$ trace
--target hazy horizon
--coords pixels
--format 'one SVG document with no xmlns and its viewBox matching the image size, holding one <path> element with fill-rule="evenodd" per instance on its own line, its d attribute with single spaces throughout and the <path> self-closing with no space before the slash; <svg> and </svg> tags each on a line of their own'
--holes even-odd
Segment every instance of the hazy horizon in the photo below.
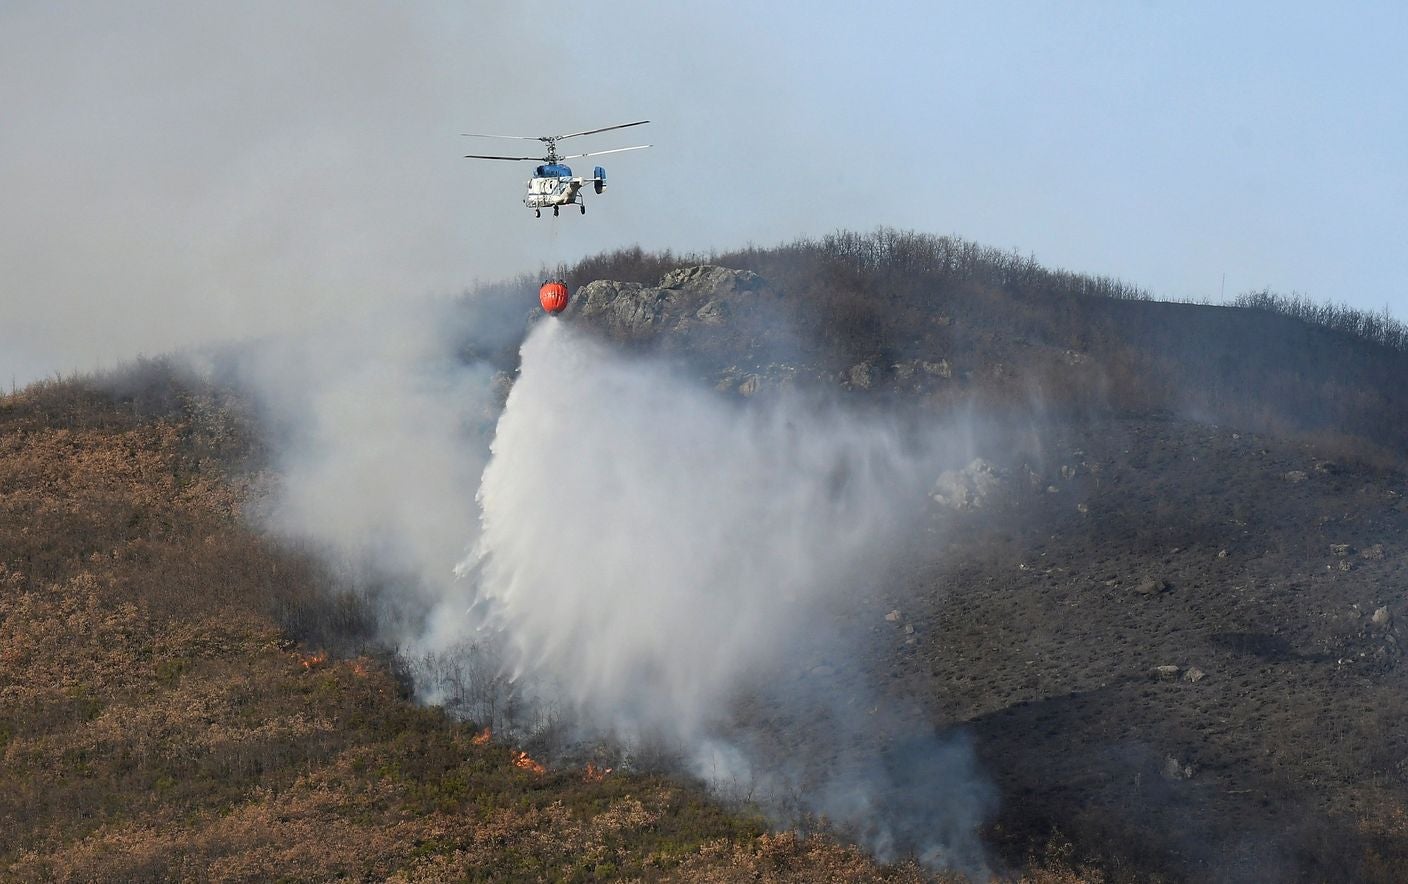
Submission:
<svg viewBox="0 0 1408 884">
<path fill-rule="evenodd" d="M 1262 287 L 1407 316 L 1408 233 L 1408 127 L 1400 101 L 1408 74 L 1394 59 L 1408 11 L 1384 2 L 1331 13 L 1307 4 L 1094 4 L 1073 10 L 1060 5 L 873 3 L 862 19 L 841 3 L 808 4 L 803 14 L 733 2 L 669 7 L 640 2 L 543 10 L 485 4 L 181 3 L 141 1 L 119 5 L 14 2 L 0 6 L 0 309 L 0 380 L 19 382 L 219 340 L 289 330 L 349 309 L 381 308 L 622 246 L 702 252 L 883 225 L 953 235 L 1031 254 L 1048 266 L 1119 277 L 1169 299 L 1213 298 Z M 648 118 L 652 125 L 574 142 L 587 151 L 648 142 L 653 149 L 603 158 L 611 179 L 605 196 L 587 195 L 588 215 L 536 220 L 519 202 L 529 165 L 465 160 L 497 143 L 459 137 L 466 130 L 544 135 Z"/>
</svg>

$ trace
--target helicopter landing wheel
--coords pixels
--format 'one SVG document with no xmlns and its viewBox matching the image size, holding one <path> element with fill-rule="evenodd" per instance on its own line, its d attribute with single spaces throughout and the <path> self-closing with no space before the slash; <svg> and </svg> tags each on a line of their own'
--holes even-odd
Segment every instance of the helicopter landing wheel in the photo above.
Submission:
<svg viewBox="0 0 1408 884">
<path fill-rule="evenodd" d="M 586 208 L 584 204 L 580 206 L 580 213 L 584 215 L 586 212 Z"/>
<path fill-rule="evenodd" d="M 541 211 L 536 209 L 535 210 L 535 217 L 537 218 L 541 218 Z"/>
<path fill-rule="evenodd" d="M 553 209 L 553 213 L 554 217 L 558 217 L 559 215 L 559 208 L 555 206 Z"/>
</svg>

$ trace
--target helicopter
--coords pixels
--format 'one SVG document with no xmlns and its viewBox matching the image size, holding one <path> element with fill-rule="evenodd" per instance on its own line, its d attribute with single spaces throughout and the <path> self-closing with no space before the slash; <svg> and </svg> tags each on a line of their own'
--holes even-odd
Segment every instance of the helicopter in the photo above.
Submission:
<svg viewBox="0 0 1408 884">
<path fill-rule="evenodd" d="M 466 155 L 467 158 L 515 161 L 533 161 L 539 163 L 527 184 L 527 192 L 523 201 L 525 206 L 534 210 L 535 216 L 541 218 L 543 208 L 551 208 L 555 217 L 563 206 L 579 205 L 582 215 L 587 211 L 581 196 L 581 189 L 590 182 L 597 194 L 603 193 L 606 185 L 606 171 L 602 166 L 595 166 L 592 177 L 574 176 L 571 168 L 564 164 L 565 160 L 643 149 L 652 145 L 641 145 L 559 157 L 555 145 L 559 140 L 641 125 L 650 121 L 644 120 L 562 135 L 534 136 L 493 135 L 474 133 L 461 133 L 467 137 L 476 137 L 539 141 L 547 144 L 547 155 L 542 157 L 480 155 Z"/>
</svg>

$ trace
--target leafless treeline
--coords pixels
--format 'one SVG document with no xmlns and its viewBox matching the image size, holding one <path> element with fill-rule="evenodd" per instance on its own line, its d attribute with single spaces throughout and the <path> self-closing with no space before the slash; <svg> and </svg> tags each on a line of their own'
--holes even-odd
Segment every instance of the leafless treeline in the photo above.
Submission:
<svg viewBox="0 0 1408 884">
<path fill-rule="evenodd" d="M 1318 303 L 1305 296 L 1297 294 L 1285 295 L 1262 289 L 1241 294 L 1232 301 L 1234 306 L 1279 314 L 1317 325 L 1402 352 L 1408 352 L 1408 324 L 1393 318 L 1386 308 L 1382 313 L 1358 310 L 1344 304 Z"/>
<path fill-rule="evenodd" d="M 803 239 L 781 249 L 845 266 L 860 275 L 922 275 L 944 283 L 975 283 L 1023 293 L 1047 291 L 1071 295 L 1147 301 L 1151 296 L 1146 290 L 1109 276 L 1082 274 L 1060 269 L 1050 269 L 1038 263 L 1035 256 L 997 249 L 952 236 L 942 236 L 885 228 L 869 233 L 838 231 L 819 240 Z"/>
</svg>

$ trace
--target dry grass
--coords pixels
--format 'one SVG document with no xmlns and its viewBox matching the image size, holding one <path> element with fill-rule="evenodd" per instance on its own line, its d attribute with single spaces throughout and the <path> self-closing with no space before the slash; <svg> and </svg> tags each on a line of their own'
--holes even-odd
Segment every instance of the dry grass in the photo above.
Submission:
<svg viewBox="0 0 1408 884">
<path fill-rule="evenodd" d="M 604 880 L 624 877 L 689 880 L 914 880 L 915 868 L 879 869 L 857 851 L 825 840 L 766 835 L 758 820 L 726 810 L 690 788 L 655 777 L 519 767 L 513 747 L 481 741 L 474 726 L 410 704 L 384 658 L 336 658 L 295 643 L 271 612 L 329 606 L 331 587 L 312 565 L 256 536 L 239 518 L 242 492 L 207 458 L 185 405 L 154 419 L 135 418 L 111 399 L 72 380 L 0 400 L 0 780 L 0 868 L 7 877 L 30 880 L 324 880 L 341 877 L 411 881 Z"/>
</svg>

